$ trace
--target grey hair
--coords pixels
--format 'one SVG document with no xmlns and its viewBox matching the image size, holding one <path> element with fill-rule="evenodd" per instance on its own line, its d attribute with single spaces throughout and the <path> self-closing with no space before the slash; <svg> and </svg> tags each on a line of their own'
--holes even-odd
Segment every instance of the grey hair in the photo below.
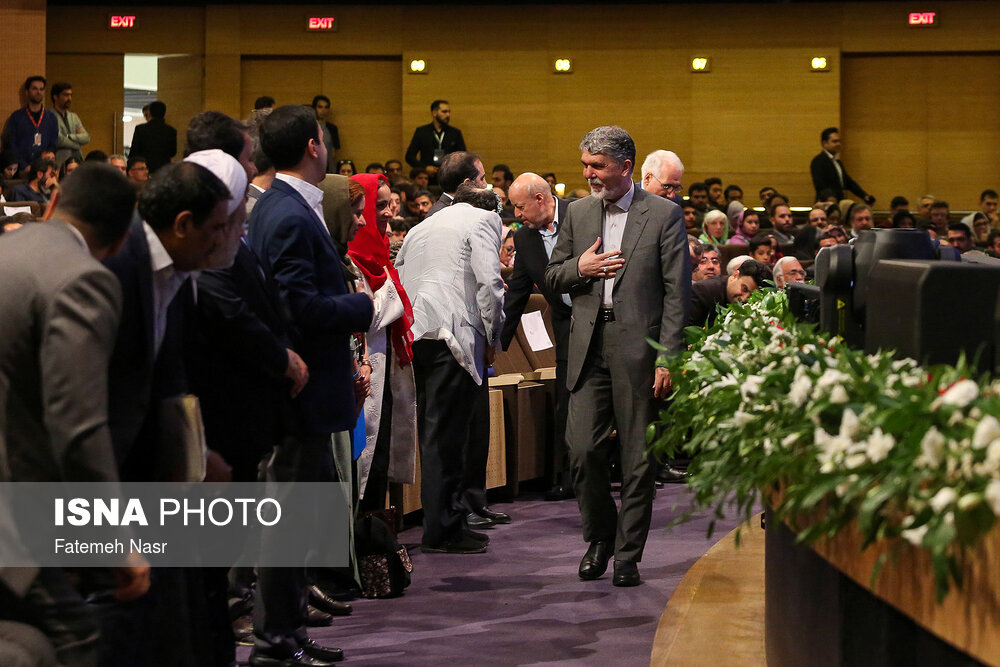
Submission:
<svg viewBox="0 0 1000 667">
<path fill-rule="evenodd" d="M 634 168 L 636 151 L 634 142 L 630 135 L 623 129 L 617 126 L 600 126 L 587 133 L 580 144 L 580 150 L 593 154 L 600 154 L 610 158 L 620 166 L 627 160 L 631 161 Z"/>
<path fill-rule="evenodd" d="M 682 173 L 684 170 L 684 166 L 681 160 L 674 152 L 666 150 L 658 150 L 649 154 L 645 159 L 641 168 L 641 175 L 644 176 L 647 174 L 660 171 L 664 164 L 672 164 L 679 168 Z"/>
<path fill-rule="evenodd" d="M 776 285 L 779 280 L 784 280 L 784 265 L 796 260 L 796 257 L 786 256 L 778 260 L 773 268 L 772 273 Z"/>
</svg>

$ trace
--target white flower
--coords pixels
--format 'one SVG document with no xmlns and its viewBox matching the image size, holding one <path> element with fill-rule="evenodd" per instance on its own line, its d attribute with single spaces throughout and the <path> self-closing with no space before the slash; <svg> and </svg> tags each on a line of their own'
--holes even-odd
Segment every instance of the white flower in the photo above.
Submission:
<svg viewBox="0 0 1000 667">
<path fill-rule="evenodd" d="M 817 381 L 817 389 L 825 389 L 850 380 L 850 377 L 846 374 L 834 368 L 827 368 Z"/>
<path fill-rule="evenodd" d="M 878 462 L 885 459 L 895 445 L 894 437 L 890 434 L 884 434 L 878 426 L 868 439 L 867 456 L 873 462 Z"/>
<path fill-rule="evenodd" d="M 859 420 L 853 411 L 848 409 L 843 412 L 839 433 L 842 436 L 853 439 L 857 432 L 859 427 Z"/>
<path fill-rule="evenodd" d="M 940 513 L 957 501 L 957 494 L 954 489 L 948 487 L 944 487 L 937 492 L 930 500 L 931 507 L 936 513 Z"/>
<path fill-rule="evenodd" d="M 995 466 L 1000 465 L 1000 439 L 994 441 L 987 447 L 986 462 Z"/>
<path fill-rule="evenodd" d="M 741 410 L 737 410 L 733 417 L 733 422 L 739 427 L 744 426 L 753 420 L 753 415 L 752 415 Z"/>
<path fill-rule="evenodd" d="M 975 382 L 966 379 L 960 380 L 947 389 L 944 394 L 940 397 L 941 403 L 945 405 L 964 407 L 977 398 L 979 393 L 978 386 Z"/>
<path fill-rule="evenodd" d="M 844 463 L 847 469 L 854 469 L 861 466 L 868 460 L 864 453 L 855 453 L 846 457 Z"/>
<path fill-rule="evenodd" d="M 996 516 L 1000 517 L 1000 479 L 992 479 L 985 489 L 985 497 L 991 509 Z"/>
<path fill-rule="evenodd" d="M 941 456 L 946 441 L 943 435 L 933 425 L 925 434 L 921 441 L 921 445 L 922 457 L 930 467 L 936 467 L 941 461 Z"/>
<path fill-rule="evenodd" d="M 793 433 L 786 436 L 781 440 L 781 444 L 783 447 L 787 447 L 793 444 L 799 439 L 800 433 Z"/>
<path fill-rule="evenodd" d="M 901 536 L 914 546 L 920 546 L 926 533 L 928 532 L 929 526 L 925 524 L 916 528 L 904 530 L 901 532 Z"/>
<path fill-rule="evenodd" d="M 972 443 L 973 448 L 978 449 L 982 449 L 988 446 L 992 442 L 1000 438 L 1000 422 L 993 415 L 988 415 L 978 423 L 974 432 Z"/>
<path fill-rule="evenodd" d="M 763 377 L 756 375 L 749 375 L 740 387 L 740 391 L 744 398 L 750 395 L 755 394 L 760 390 L 760 388 L 764 381 Z"/>
<path fill-rule="evenodd" d="M 836 385 L 831 392 L 829 400 L 833 404 L 841 404 L 846 403 L 849 399 L 847 392 L 842 385 Z"/>
<path fill-rule="evenodd" d="M 808 376 L 804 374 L 794 380 L 789 390 L 789 398 L 796 407 L 802 407 L 808 399 L 812 388 L 812 383 Z"/>
</svg>

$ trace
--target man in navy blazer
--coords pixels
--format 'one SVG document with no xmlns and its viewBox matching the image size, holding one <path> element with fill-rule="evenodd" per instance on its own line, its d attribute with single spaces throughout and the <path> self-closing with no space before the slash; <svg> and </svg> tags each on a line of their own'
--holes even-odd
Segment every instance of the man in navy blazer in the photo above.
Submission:
<svg viewBox="0 0 1000 667">
<path fill-rule="evenodd" d="M 277 108 L 260 124 L 260 144 L 277 171 L 272 187 L 260 197 L 250 216 L 248 240 L 266 271 L 276 279 L 299 338 L 297 350 L 309 368 L 309 381 L 294 403 L 292 427 L 267 464 L 266 477 L 269 481 L 335 481 L 330 434 L 354 428 L 357 417 L 354 379 L 356 370 L 350 347 L 351 333 L 368 330 L 373 316 L 373 301 L 363 293 L 350 294 L 342 269 L 342 260 L 324 223 L 322 204 L 323 192 L 317 186 L 326 175 L 327 153 L 322 132 L 311 107 L 291 105 Z M 317 645 L 306 636 L 306 568 L 260 568 L 258 581 L 259 600 L 255 606 L 255 648 L 250 665 L 305 664 L 342 659 L 342 651 Z"/>
</svg>

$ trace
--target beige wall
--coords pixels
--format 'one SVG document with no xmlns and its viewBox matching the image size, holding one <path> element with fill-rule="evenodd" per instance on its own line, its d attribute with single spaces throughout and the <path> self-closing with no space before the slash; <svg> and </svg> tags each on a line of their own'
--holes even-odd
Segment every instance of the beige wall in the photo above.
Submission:
<svg viewBox="0 0 1000 667">
<path fill-rule="evenodd" d="M 957 133 L 930 117 L 950 118 L 957 108 L 996 108 L 992 90 L 997 80 L 989 65 L 943 80 L 939 103 L 928 105 L 923 126 L 908 115 L 899 122 L 876 122 L 887 115 L 866 112 L 873 92 L 921 89 L 921 68 L 948 70 L 946 52 L 972 53 L 995 49 L 1000 20 L 995 2 L 942 2 L 939 28 L 919 30 L 905 26 L 910 3 L 858 3 L 731 5 L 635 5 L 464 8 L 450 12 L 446 22 L 437 7 L 332 7 L 340 28 L 334 33 L 307 33 L 305 17 L 322 13 L 325 7 L 271 6 L 135 9 L 143 28 L 131 34 L 111 34 L 103 27 L 109 8 L 60 7 L 48 15 L 49 41 L 68 53 L 131 52 L 203 55 L 203 104 L 243 118 L 253 97 L 265 91 L 282 101 L 305 101 L 320 90 L 332 98 L 344 145 L 343 155 L 361 163 L 402 155 L 415 126 L 429 121 L 429 101 L 440 96 L 452 102 L 453 122 L 488 165 L 504 160 L 515 170 L 553 171 L 572 187 L 582 185 L 576 147 L 584 131 L 602 123 L 619 123 L 635 136 L 640 156 L 661 146 L 678 151 L 687 166 L 686 183 L 714 174 L 741 185 L 749 196 L 764 184 L 777 186 L 803 205 L 813 198 L 807 163 L 818 150 L 819 129 L 841 124 L 848 148 L 843 157 L 852 173 L 885 204 L 892 195 L 926 188 L 959 201 L 997 180 L 994 165 L 983 149 L 994 135 L 986 118 Z M 712 57 L 712 73 L 692 74 L 688 64 L 693 54 Z M 424 58 L 431 66 L 427 75 L 407 75 L 401 66 L 414 57 Z M 554 57 L 573 57 L 575 73 L 555 76 L 550 69 Z M 808 59 L 823 54 L 832 62 L 829 73 L 808 72 Z M 893 54 L 902 69 L 880 63 L 869 53 Z M 899 142 L 904 125 L 913 136 Z M 620 29 L 606 29 L 612 19 Z"/>
<path fill-rule="evenodd" d="M 11 112 L 23 105 L 21 92 L 25 79 L 31 75 L 46 75 L 46 0 L 4 0 L 0 5 L 0 124 L 4 123 Z"/>
</svg>

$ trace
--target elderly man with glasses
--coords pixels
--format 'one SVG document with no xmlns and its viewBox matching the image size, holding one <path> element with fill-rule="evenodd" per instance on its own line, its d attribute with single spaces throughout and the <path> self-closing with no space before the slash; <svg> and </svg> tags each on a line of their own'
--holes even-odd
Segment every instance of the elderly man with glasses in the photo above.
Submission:
<svg viewBox="0 0 1000 667">
<path fill-rule="evenodd" d="M 684 166 L 680 159 L 674 152 L 665 150 L 658 150 L 649 154 L 642 163 L 640 187 L 646 191 L 680 204 L 683 191 L 681 184 L 684 171 Z"/>
</svg>

